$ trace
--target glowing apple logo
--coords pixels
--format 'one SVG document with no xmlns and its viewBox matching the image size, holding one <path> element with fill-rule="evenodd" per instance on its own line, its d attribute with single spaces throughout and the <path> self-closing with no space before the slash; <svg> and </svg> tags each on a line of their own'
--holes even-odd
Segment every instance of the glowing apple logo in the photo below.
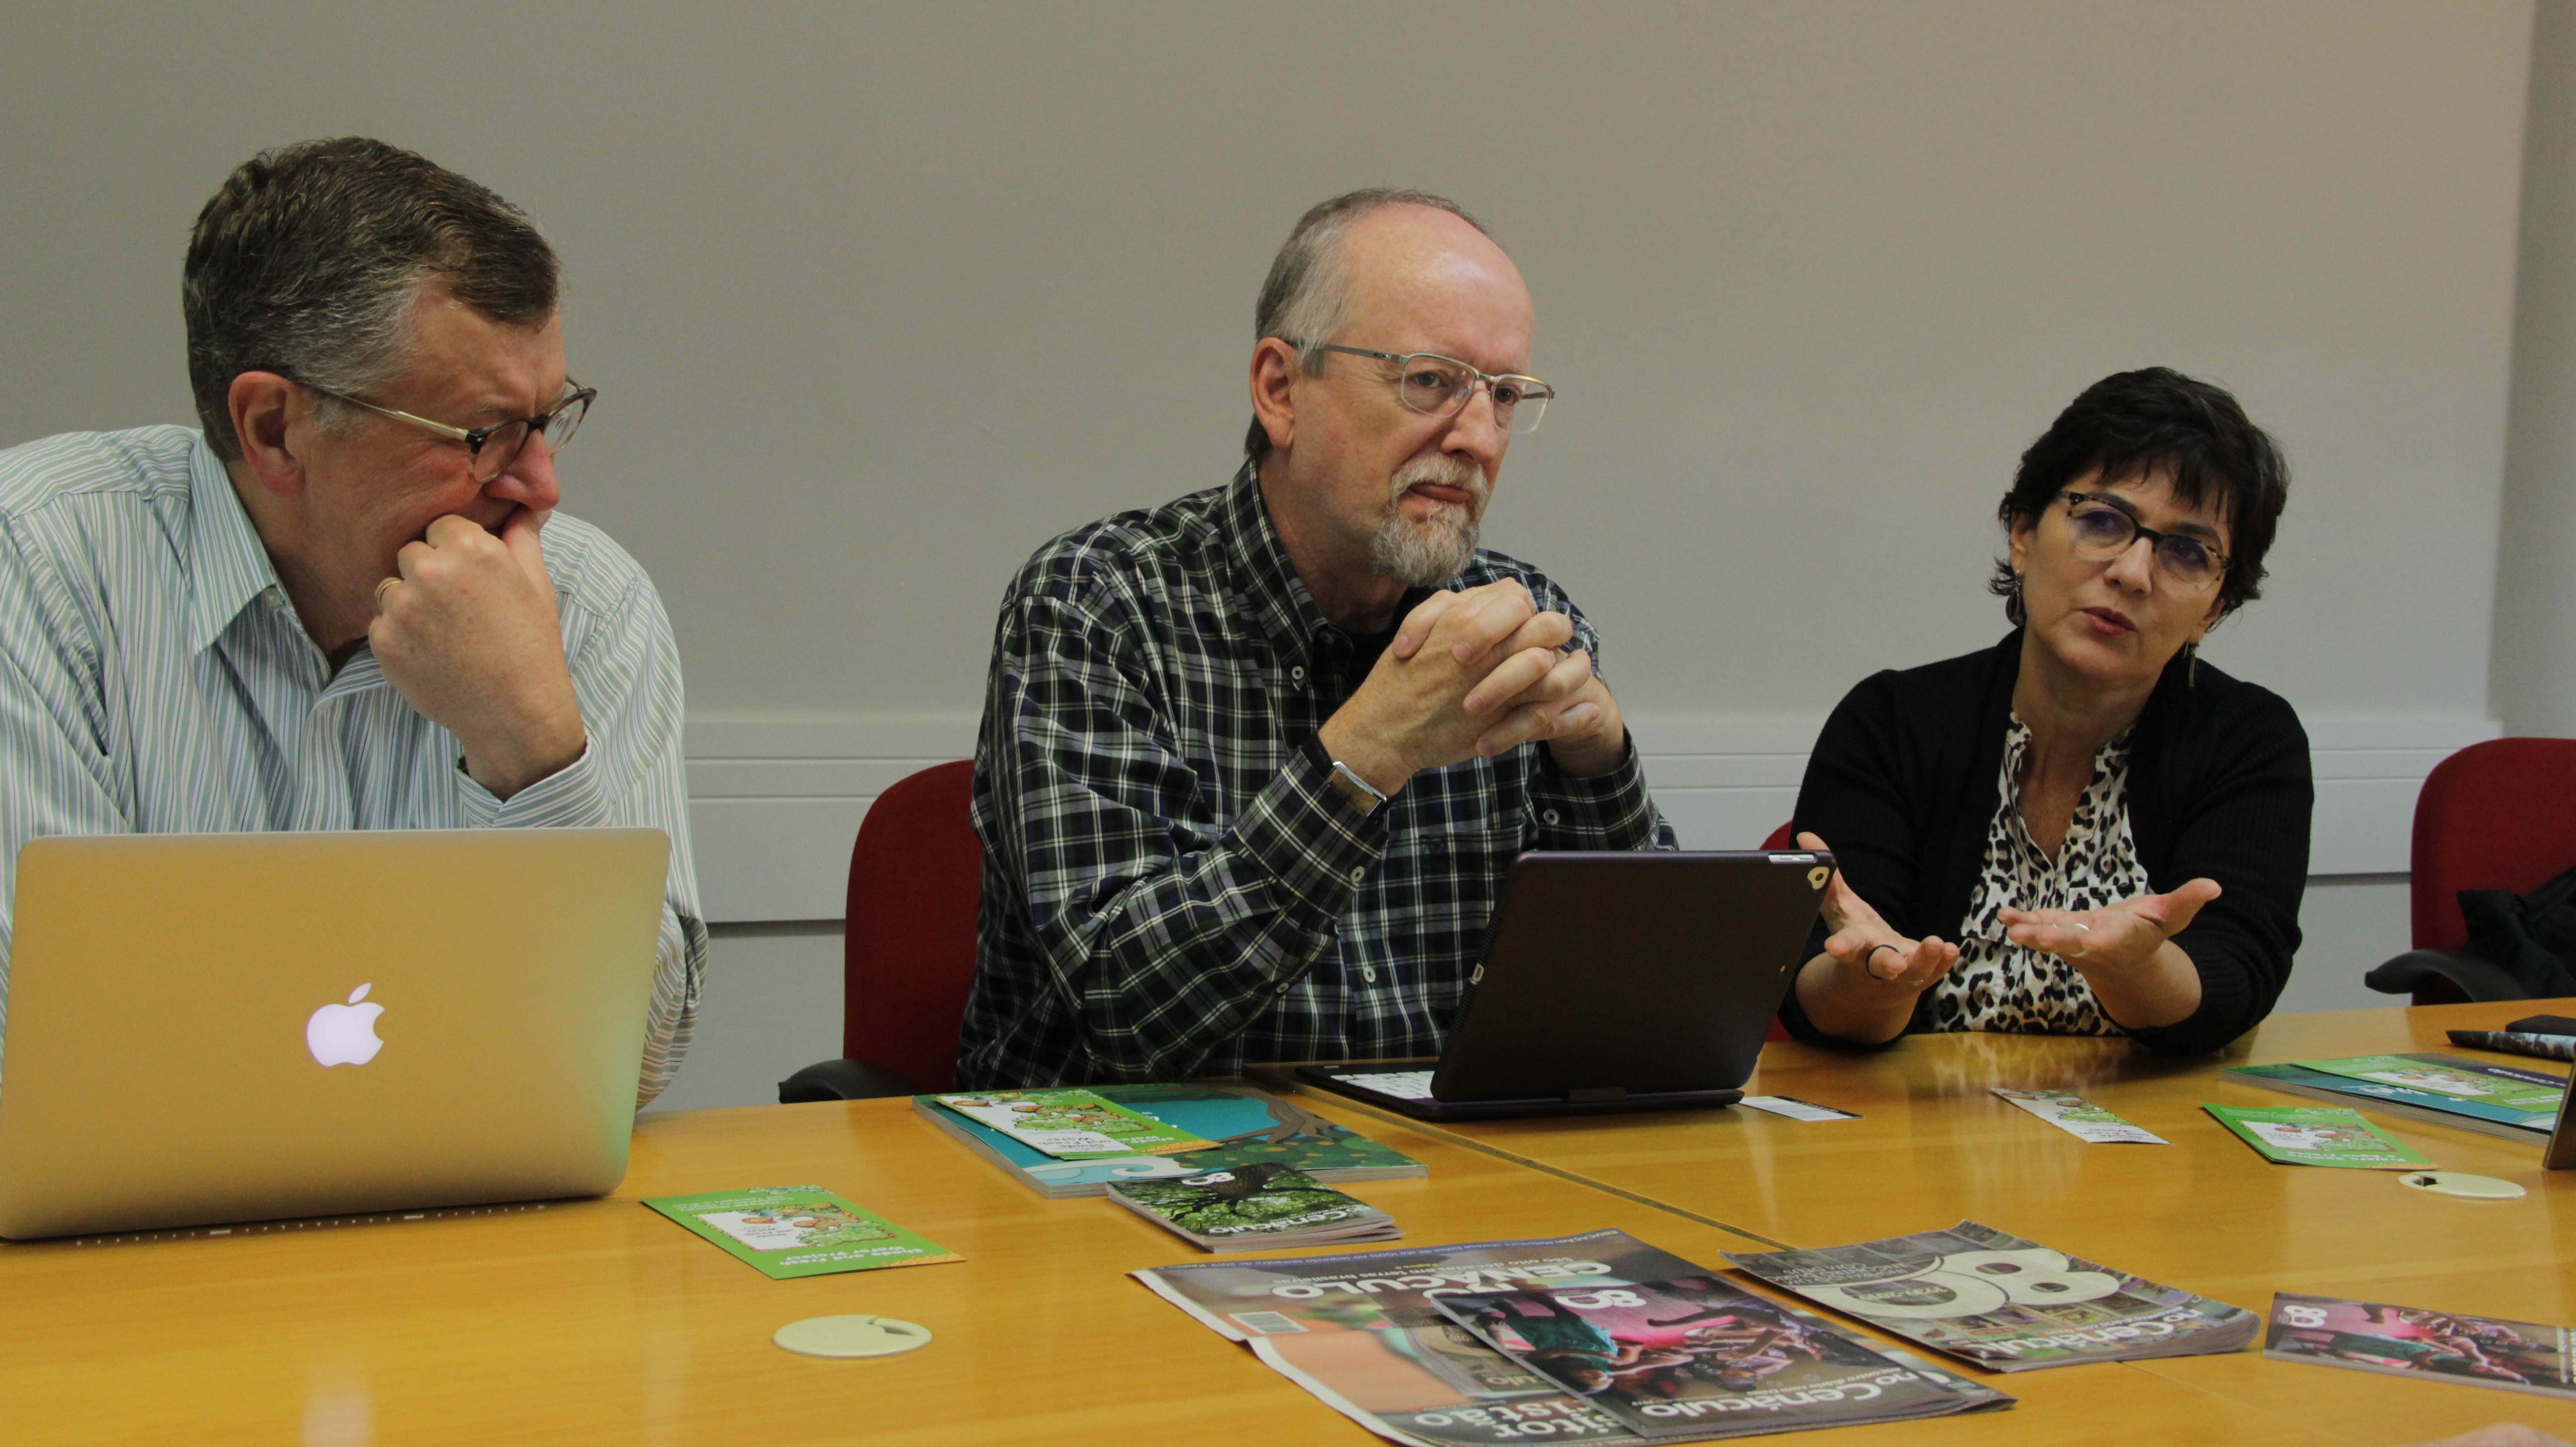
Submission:
<svg viewBox="0 0 2576 1447">
<path fill-rule="evenodd" d="M 383 1043 L 374 1033 L 376 1019 L 384 1009 L 376 1003 L 362 1003 L 371 988 L 371 982 L 360 986 L 348 996 L 348 1003 L 322 1006 L 309 1017 L 306 1032 L 307 1047 L 315 1060 L 324 1067 L 366 1064 L 376 1056 Z"/>
</svg>

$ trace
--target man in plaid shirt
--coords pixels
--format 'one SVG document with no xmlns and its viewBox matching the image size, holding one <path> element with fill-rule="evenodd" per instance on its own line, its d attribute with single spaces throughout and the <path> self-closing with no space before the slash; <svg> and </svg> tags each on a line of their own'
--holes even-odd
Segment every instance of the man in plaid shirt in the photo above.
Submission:
<svg viewBox="0 0 2576 1447">
<path fill-rule="evenodd" d="M 1523 849 L 1671 849 L 1616 703 L 1592 667 L 1598 639 L 1559 588 L 1529 566 L 1474 545 L 1511 434 L 1534 429 L 1553 391 L 1528 375 L 1533 306 L 1516 268 L 1480 225 L 1450 202 L 1413 192 L 1365 191 L 1327 201 L 1305 215 L 1274 262 L 1258 306 L 1248 461 L 1229 485 L 1086 526 L 1039 549 L 1005 595 L 975 763 L 973 821 L 985 850 L 978 972 L 963 1027 L 961 1089 L 1236 1074 L 1247 1061 L 1403 1057 L 1436 1054 L 1462 1001 L 1503 876 Z"/>
</svg>

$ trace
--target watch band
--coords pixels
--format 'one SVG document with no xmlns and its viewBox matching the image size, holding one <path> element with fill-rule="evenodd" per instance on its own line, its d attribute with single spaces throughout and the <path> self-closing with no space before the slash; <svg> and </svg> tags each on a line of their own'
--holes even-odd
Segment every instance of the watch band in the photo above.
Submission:
<svg viewBox="0 0 2576 1447">
<path fill-rule="evenodd" d="M 1389 802 L 1389 797 L 1377 789 L 1343 762 L 1333 759 L 1328 782 L 1364 816 L 1372 815 Z"/>
</svg>

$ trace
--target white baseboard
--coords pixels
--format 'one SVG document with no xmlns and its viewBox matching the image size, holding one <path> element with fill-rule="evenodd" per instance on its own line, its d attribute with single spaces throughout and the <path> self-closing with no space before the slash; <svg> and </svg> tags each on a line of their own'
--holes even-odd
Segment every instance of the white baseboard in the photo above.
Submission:
<svg viewBox="0 0 2576 1447">
<path fill-rule="evenodd" d="M 713 715 L 692 717 L 688 726 L 691 828 L 702 895 L 711 921 L 837 920 L 843 912 L 849 853 L 859 822 L 878 793 L 911 772 L 972 753 L 976 717 L 957 715 Z M 2310 869 L 2316 877 L 2406 873 L 2414 801 L 2424 775 L 2451 751 L 2501 734 L 2497 721 L 2474 715 L 2352 715 L 2308 717 L 2318 794 Z M 1649 786 L 1686 847 L 1753 847 L 1790 814 L 1819 717 L 1640 714 L 1629 722 L 1646 755 Z"/>
</svg>

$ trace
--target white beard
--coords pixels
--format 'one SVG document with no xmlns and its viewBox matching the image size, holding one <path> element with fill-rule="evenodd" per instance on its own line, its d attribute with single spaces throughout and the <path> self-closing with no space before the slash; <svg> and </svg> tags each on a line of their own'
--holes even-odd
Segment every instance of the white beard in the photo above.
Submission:
<svg viewBox="0 0 2576 1447">
<path fill-rule="evenodd" d="M 1394 477 L 1388 509 L 1373 542 L 1373 562 L 1378 573 L 1414 588 L 1437 588 L 1458 575 L 1471 560 L 1479 539 L 1481 516 L 1489 492 L 1485 478 L 1471 465 L 1443 457 L 1409 465 Z M 1462 507 L 1441 507 L 1434 517 L 1417 523 L 1403 513 L 1403 498 L 1412 487 L 1426 481 L 1470 491 L 1473 500 Z"/>
</svg>

